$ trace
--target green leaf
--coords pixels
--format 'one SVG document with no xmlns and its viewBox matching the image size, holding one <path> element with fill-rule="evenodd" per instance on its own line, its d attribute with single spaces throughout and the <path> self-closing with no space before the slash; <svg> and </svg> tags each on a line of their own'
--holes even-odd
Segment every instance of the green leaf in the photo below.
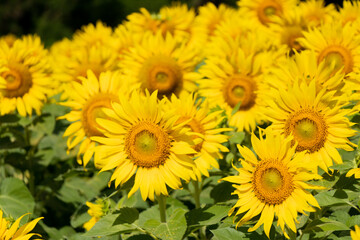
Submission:
<svg viewBox="0 0 360 240">
<path fill-rule="evenodd" d="M 216 185 L 215 185 L 210 194 L 210 196 L 214 199 L 215 203 L 220 202 L 226 202 L 232 199 L 236 199 L 238 197 L 235 195 L 230 194 L 234 191 L 234 188 L 230 182 L 222 182 Z"/>
<path fill-rule="evenodd" d="M 231 134 L 229 140 L 231 144 L 241 144 L 245 137 L 245 132 L 231 132 Z"/>
<path fill-rule="evenodd" d="M 189 226 L 204 226 L 216 224 L 220 222 L 224 217 L 226 217 L 231 207 L 230 206 L 222 205 L 215 205 L 211 206 L 208 206 L 204 208 L 196 209 L 192 210 L 186 214 L 186 218 Z"/>
<path fill-rule="evenodd" d="M 113 214 L 109 214 L 101 218 L 89 231 L 82 235 L 85 237 L 100 237 L 107 236 L 120 233 L 123 232 L 134 231 L 137 229 L 135 225 L 124 222 L 121 222 L 127 217 L 123 214 L 129 213 L 131 214 L 129 222 L 131 222 L 135 221 L 135 217 L 137 210 L 132 208 L 130 211 L 128 207 L 125 211 L 121 209 L 120 211 Z"/>
<path fill-rule="evenodd" d="M 120 213 L 119 214 L 114 223 L 114 225 L 127 223 L 130 224 L 135 222 L 139 217 L 139 213 L 137 209 L 133 208 L 124 207 L 126 208 L 122 208 L 116 213 Z"/>
<path fill-rule="evenodd" d="M 213 240 L 232 240 L 236 239 L 240 240 L 247 239 L 249 238 L 243 238 L 246 236 L 245 233 L 238 231 L 233 228 L 227 227 L 228 228 L 224 228 L 213 230 L 210 231 L 214 234 L 214 236 Z"/>
<path fill-rule="evenodd" d="M 157 219 L 150 219 L 144 222 L 143 226 L 142 227 L 153 234 L 161 239 L 166 240 L 181 240 L 186 230 L 186 222 L 185 215 L 186 211 L 185 210 L 181 208 L 177 208 L 176 211 L 175 209 L 165 223 L 160 222 L 157 216 Z"/>
<path fill-rule="evenodd" d="M 29 191 L 25 185 L 21 180 L 13 178 L 7 178 L 2 180 L 0 184 L 0 207 L 4 212 L 5 214 L 14 218 L 17 218 L 26 213 L 33 213 L 35 203 L 33 198 Z"/>
<path fill-rule="evenodd" d="M 80 203 L 82 204 L 91 199 L 97 196 L 103 188 L 107 186 L 107 183 L 111 173 L 105 172 L 101 174 L 96 174 L 91 178 L 71 177 L 66 178 L 64 183 L 58 193 L 58 198 L 63 201 L 67 203 Z"/>
<path fill-rule="evenodd" d="M 310 231 L 312 230 L 317 232 L 322 231 L 331 231 L 329 232 L 335 231 L 346 230 L 350 230 L 350 228 L 343 223 L 339 222 L 335 220 L 330 219 L 323 217 L 319 219 L 316 219 L 310 223 L 309 224 L 306 228 L 306 231 Z"/>
<path fill-rule="evenodd" d="M 315 195 L 315 197 L 321 207 L 327 206 L 342 205 L 348 205 L 353 206 L 353 204 L 351 204 L 348 198 L 347 192 L 343 190 L 333 190 L 329 191 L 326 191 L 318 193 L 320 194 Z"/>
</svg>

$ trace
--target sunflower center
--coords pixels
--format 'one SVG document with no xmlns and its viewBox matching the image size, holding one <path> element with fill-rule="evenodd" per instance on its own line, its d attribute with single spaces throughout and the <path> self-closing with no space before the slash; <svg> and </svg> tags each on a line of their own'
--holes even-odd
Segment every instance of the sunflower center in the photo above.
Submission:
<svg viewBox="0 0 360 240">
<path fill-rule="evenodd" d="M 164 164 L 169 156 L 170 152 L 171 145 L 171 141 L 167 132 L 162 128 L 156 124 L 151 122 L 143 121 L 138 123 L 131 128 L 126 136 L 125 141 L 125 150 L 129 157 L 132 162 L 139 167 L 151 168 L 160 166 Z"/>
<path fill-rule="evenodd" d="M 292 176 L 289 172 L 287 167 L 283 165 L 282 161 L 270 160 L 261 160 L 257 166 L 254 172 L 252 181 L 254 189 L 254 193 L 259 200 L 267 204 L 273 205 L 280 204 L 284 201 L 290 196 L 294 189 L 293 183 Z"/>
<path fill-rule="evenodd" d="M 264 187 L 269 189 L 270 190 L 275 190 L 279 189 L 282 185 L 282 180 L 280 172 L 276 169 L 269 169 L 265 171 L 263 177 L 263 185 Z"/>
<path fill-rule="evenodd" d="M 185 125 L 186 126 L 188 126 L 191 130 L 191 131 L 196 133 L 205 134 L 205 132 L 203 126 L 200 122 L 193 118 L 190 122 Z M 204 141 L 202 141 L 194 146 L 193 145 L 193 149 L 197 151 L 198 152 L 200 152 L 202 148 L 203 142 Z M 181 123 L 190 119 L 189 117 L 183 117 L 185 116 L 181 117 L 180 117 L 178 121 L 175 123 Z M 193 140 L 199 138 L 199 136 L 193 135 L 192 138 Z"/>
<path fill-rule="evenodd" d="M 334 45 L 335 46 L 330 46 L 326 48 L 320 53 L 318 57 L 318 61 L 319 63 L 324 60 L 326 65 L 329 65 L 334 67 L 334 72 L 336 72 L 342 67 L 344 67 L 343 72 L 347 74 L 348 73 L 352 72 L 353 68 L 353 60 L 351 55 L 349 51 L 343 47 Z"/>
<path fill-rule="evenodd" d="M 300 111 L 296 112 L 290 116 L 285 125 L 285 133 L 288 135 L 292 133 L 294 135 L 294 139 L 298 142 L 297 151 L 302 151 L 307 150 L 311 152 L 317 151 L 323 147 L 327 136 L 327 126 L 323 116 L 319 113 L 311 109 L 301 109 Z"/>
<path fill-rule="evenodd" d="M 166 56 L 153 56 L 148 59 L 144 64 L 140 72 L 140 78 L 143 84 L 143 87 L 148 89 L 151 92 L 158 90 L 160 97 L 165 96 L 170 96 L 174 93 L 177 94 L 181 91 L 182 87 L 182 73 L 180 68 L 174 59 Z"/>
<path fill-rule="evenodd" d="M 88 100 L 84 107 L 82 111 L 82 121 L 83 127 L 85 132 L 88 137 L 95 136 L 103 136 L 103 133 L 98 129 L 102 129 L 102 128 L 96 121 L 97 118 L 107 118 L 106 114 L 104 113 L 102 109 L 105 108 L 111 108 L 111 102 L 114 101 L 118 101 L 116 96 L 108 93 L 101 93 L 99 94 L 94 96 Z"/>
<path fill-rule="evenodd" d="M 283 33 L 282 37 L 282 41 L 283 43 L 288 45 L 291 50 L 294 49 L 298 51 L 300 51 L 302 48 L 298 41 L 298 38 L 303 37 L 302 33 L 302 29 L 300 26 L 294 25 L 292 26 L 288 26 L 284 28 L 286 29 Z"/>
<path fill-rule="evenodd" d="M 6 88 L 1 90 L 1 91 L 5 97 L 12 98 L 20 97 L 24 95 L 28 92 L 32 85 L 32 81 L 30 72 L 28 70 L 25 66 L 18 64 L 11 64 L 11 66 L 9 70 L 2 73 L 1 76 L 5 79 L 6 83 Z"/>
<path fill-rule="evenodd" d="M 257 10 L 257 14 L 258 18 L 262 24 L 266 25 L 271 22 L 270 17 L 274 15 L 280 15 L 282 11 L 282 7 L 281 6 L 277 1 L 273 0 L 264 0 L 259 6 Z"/>
<path fill-rule="evenodd" d="M 246 110 L 251 108 L 255 103 L 256 95 L 255 90 L 256 92 L 256 84 L 253 79 L 243 76 L 235 76 L 225 85 L 224 92 L 224 97 L 226 101 L 230 106 L 234 108 L 241 101 L 240 110 Z"/>
</svg>

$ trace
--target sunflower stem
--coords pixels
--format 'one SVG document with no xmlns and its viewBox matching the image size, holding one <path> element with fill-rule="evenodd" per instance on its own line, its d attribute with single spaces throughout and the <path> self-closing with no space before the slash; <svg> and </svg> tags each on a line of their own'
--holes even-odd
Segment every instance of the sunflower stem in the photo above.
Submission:
<svg viewBox="0 0 360 240">
<path fill-rule="evenodd" d="M 194 195 L 193 193 L 195 204 L 196 209 L 200 208 L 201 207 L 200 200 L 201 186 L 199 186 L 199 181 L 192 181 L 194 188 Z"/>
<path fill-rule="evenodd" d="M 161 222 L 166 223 L 166 196 L 165 196 L 161 194 L 157 197 L 157 198 L 159 206 L 160 214 L 160 218 Z"/>
<path fill-rule="evenodd" d="M 25 137 L 26 145 L 30 147 L 30 148 L 27 152 L 27 157 L 26 155 L 29 165 L 29 190 L 33 197 L 35 193 L 35 178 L 34 174 L 33 163 L 34 147 L 31 146 L 30 137 L 31 139 L 31 133 L 28 127 L 26 126 L 24 130 L 25 130 Z"/>
</svg>

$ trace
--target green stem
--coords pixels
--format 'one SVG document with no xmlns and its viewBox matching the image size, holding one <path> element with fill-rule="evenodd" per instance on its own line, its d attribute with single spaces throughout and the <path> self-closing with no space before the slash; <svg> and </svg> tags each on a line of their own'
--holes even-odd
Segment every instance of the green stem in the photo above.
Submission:
<svg viewBox="0 0 360 240">
<path fill-rule="evenodd" d="M 31 132 L 30 131 L 26 125 L 25 130 L 25 137 L 26 145 L 30 147 L 27 153 L 27 158 L 29 166 L 29 189 L 32 195 L 33 197 L 35 193 L 35 179 L 33 165 L 33 157 L 35 150 L 35 148 L 31 146 L 30 139 Z"/>
<path fill-rule="evenodd" d="M 201 190 L 201 186 L 199 186 L 199 181 L 192 181 L 194 188 L 194 192 L 193 197 L 194 195 L 195 206 L 197 209 L 201 207 L 200 202 L 200 196 Z"/>
<path fill-rule="evenodd" d="M 160 216 L 161 222 L 166 223 L 166 196 L 165 196 L 161 194 L 160 196 L 157 196 L 158 204 L 159 204 Z"/>
</svg>

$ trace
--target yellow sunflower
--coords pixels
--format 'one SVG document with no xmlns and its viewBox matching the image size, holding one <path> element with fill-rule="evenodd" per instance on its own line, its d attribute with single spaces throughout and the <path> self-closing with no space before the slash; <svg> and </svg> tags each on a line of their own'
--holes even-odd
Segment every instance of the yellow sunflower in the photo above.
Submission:
<svg viewBox="0 0 360 240">
<path fill-rule="evenodd" d="M 53 69 L 53 77 L 59 86 L 59 91 L 65 91 L 69 84 L 79 81 L 77 77 L 86 77 L 87 71 L 91 70 L 98 78 L 101 72 L 117 70 L 117 61 L 118 55 L 115 49 L 102 45 L 88 47 L 79 45 L 74 42 L 64 38 L 63 40 L 54 44 L 51 49 L 51 53 Z M 62 97 L 65 99 L 69 96 L 63 95 Z"/>
<path fill-rule="evenodd" d="M 297 41 L 307 49 L 314 50 L 317 55 L 318 63 L 325 60 L 326 65 L 334 66 L 334 72 L 335 72 L 341 69 L 346 74 L 353 73 L 360 73 L 360 38 L 355 36 L 357 36 L 356 29 L 349 24 L 344 26 L 335 20 L 330 24 L 325 24 L 318 28 L 311 29 L 307 32 L 303 32 L 304 38 L 301 38 Z"/>
<path fill-rule="evenodd" d="M 151 92 L 157 90 L 159 94 L 159 97 L 166 96 L 170 97 L 173 94 L 179 95 L 185 92 L 194 92 L 196 88 L 195 80 L 197 80 L 198 76 L 195 72 L 195 68 L 201 59 L 197 54 L 197 50 L 179 41 L 179 39 L 172 37 L 169 33 L 165 38 L 160 34 L 154 35 L 150 34 L 146 34 L 140 44 L 133 46 L 125 55 L 123 61 L 120 62 L 120 66 L 126 77 L 132 82 L 141 84 L 141 89 L 147 89 Z"/>
<path fill-rule="evenodd" d="M 306 1 L 301 1 L 299 4 L 299 8 L 302 13 L 303 18 L 305 22 L 305 25 L 309 27 L 317 27 L 321 25 L 322 23 L 324 24 L 328 24 L 333 21 L 333 20 L 337 14 L 334 4 L 327 4 L 325 7 L 325 1 L 323 0 L 310 0 Z"/>
<path fill-rule="evenodd" d="M 180 115 L 177 123 L 187 122 L 185 126 L 190 128 L 195 134 L 193 137 L 194 143 L 197 144 L 193 147 L 198 153 L 193 156 L 194 162 L 196 166 L 194 170 L 198 181 L 201 181 L 201 174 L 209 177 L 208 170 L 212 168 L 220 168 L 217 159 L 222 159 L 223 155 L 220 152 L 228 152 L 229 150 L 221 144 L 228 141 L 228 136 L 221 134 L 225 131 L 231 131 L 231 128 L 218 128 L 218 126 L 224 117 L 221 116 L 223 110 L 210 112 L 208 101 L 206 99 L 202 102 L 196 99 L 196 95 L 189 94 L 188 96 L 185 95 L 179 98 L 172 94 L 171 101 L 167 103 L 169 110 L 174 109 L 176 113 Z"/>
<path fill-rule="evenodd" d="M 252 18 L 257 20 L 261 24 L 266 26 L 273 21 L 272 16 L 278 16 L 282 17 L 283 13 L 287 12 L 292 9 L 296 6 L 297 2 L 296 0 L 239 0 L 237 3 L 239 7 L 250 14 Z"/>
<path fill-rule="evenodd" d="M 4 41 L 0 41 L 0 113 L 1 115 L 14 112 L 16 109 L 21 116 L 32 115 L 34 109 L 36 114 L 40 114 L 43 103 L 47 100 L 47 96 L 53 87 L 53 82 L 50 76 L 50 65 L 47 51 L 43 46 L 39 37 L 28 35 L 16 40 L 12 46 L 7 45 Z"/>
<path fill-rule="evenodd" d="M 141 40 L 139 39 L 135 39 L 134 35 L 122 24 L 119 24 L 114 30 L 114 36 L 113 43 L 115 50 L 117 53 L 117 57 L 118 61 L 122 61 L 125 52 L 129 50 L 129 48 L 136 44 Z"/>
<path fill-rule="evenodd" d="M 352 114 L 354 110 L 341 108 L 348 103 L 344 101 L 335 101 L 334 98 L 335 91 L 330 91 L 323 89 L 317 93 L 315 79 L 308 84 L 303 81 L 300 83 L 296 82 L 286 89 L 279 88 L 273 92 L 273 97 L 268 103 L 268 107 L 262 111 L 272 122 L 271 128 L 278 134 L 289 135 L 294 135 L 294 144 L 297 142 L 296 152 L 307 151 L 303 160 L 304 165 L 313 163 L 328 173 L 328 168 L 333 165 L 333 161 L 338 164 L 342 163 L 342 159 L 336 148 L 340 148 L 348 151 L 352 151 L 355 144 L 351 143 L 348 138 L 354 136 L 356 131 L 351 129 L 352 124 L 346 116 Z M 317 167 L 313 170 L 317 173 Z"/>
<path fill-rule="evenodd" d="M 123 82 L 118 72 L 109 72 L 101 73 L 98 79 L 91 70 L 88 70 L 86 78 L 79 77 L 80 82 L 74 82 L 66 89 L 66 93 L 69 97 L 68 101 L 61 103 L 63 105 L 71 108 L 71 112 L 59 117 L 59 119 L 65 119 L 72 122 L 64 133 L 63 137 L 68 137 L 67 142 L 68 151 L 80 144 L 80 147 L 77 156 L 79 164 L 87 165 L 93 155 L 96 143 L 89 138 L 95 136 L 104 136 L 100 130 L 103 127 L 97 123 L 95 119 L 100 116 L 104 116 L 102 109 L 104 107 L 111 107 L 111 101 L 118 101 L 118 96 L 120 89 L 126 86 Z M 81 155 L 83 155 L 82 161 L 81 159 Z"/>
<path fill-rule="evenodd" d="M 74 34 L 73 37 L 73 41 L 78 45 L 82 47 L 89 48 L 94 47 L 105 46 L 109 48 L 113 48 L 114 38 L 112 28 L 107 26 L 100 21 L 97 21 L 95 25 L 91 23 L 85 26 L 82 26 L 81 30 L 77 30 Z"/>
<path fill-rule="evenodd" d="M 352 240 L 360 240 L 360 227 L 357 225 L 355 225 L 355 229 L 354 231 L 352 230 L 351 229 L 350 233 Z"/>
<path fill-rule="evenodd" d="M 13 34 L 7 34 L 7 35 L 0 37 L 0 41 L 5 41 L 8 46 L 11 47 L 12 47 L 14 43 L 17 39 L 17 37 Z"/>
<path fill-rule="evenodd" d="M 209 2 L 205 5 L 199 7 L 199 13 L 196 17 L 195 22 L 194 24 L 206 30 L 208 36 L 212 36 L 213 35 L 216 28 L 221 22 L 230 17 L 236 13 L 235 9 L 231 8 L 224 4 L 220 4 L 217 8 L 213 3 Z"/>
<path fill-rule="evenodd" d="M 127 16 L 128 21 L 124 25 L 134 34 L 136 38 L 142 37 L 145 33 L 149 32 L 154 35 L 160 31 L 164 38 L 168 33 L 175 37 L 179 38 L 183 41 L 188 41 L 190 37 L 191 28 L 195 18 L 195 13 L 193 9 L 188 9 L 187 4 L 175 4 L 172 6 L 168 6 L 162 7 L 158 13 L 151 13 L 144 8 L 140 8 L 140 13 L 133 13 Z"/>
<path fill-rule="evenodd" d="M 241 219 L 237 222 L 236 227 L 245 223 L 260 214 L 260 217 L 255 226 L 251 227 L 248 231 L 255 231 L 260 225 L 264 224 L 264 230 L 268 238 L 275 214 L 277 217 L 277 225 L 279 225 L 287 238 L 289 237 L 285 229 L 285 225 L 289 227 L 292 231 L 296 233 L 296 229 L 295 222 L 298 223 L 297 217 L 298 213 L 313 212 L 315 211 L 314 207 L 320 208 L 316 200 L 306 189 L 323 189 L 309 184 L 306 181 L 317 179 L 321 179 L 321 176 L 310 172 L 311 164 L 307 165 L 303 164 L 304 152 L 294 156 L 297 146 L 291 143 L 293 140 L 291 136 L 285 137 L 274 132 L 268 131 L 265 140 L 260 130 L 260 139 L 252 133 L 251 142 L 257 157 L 249 148 L 238 145 L 238 150 L 244 159 L 241 159 L 241 168 L 234 167 L 239 173 L 239 175 L 226 177 L 223 180 L 234 183 L 233 186 L 236 190 L 232 194 L 237 194 L 239 199 L 235 205 L 229 212 L 229 217 L 236 209 L 235 216 L 242 214 Z"/>
<path fill-rule="evenodd" d="M 3 216 L 3 212 L 4 211 L 0 210 L 0 239 L 9 240 L 7 239 L 16 240 L 22 240 L 29 239 L 34 236 L 42 237 L 41 236 L 40 234 L 33 233 L 29 233 L 35 226 L 43 217 L 40 217 L 33 220 L 23 225 L 19 228 L 18 229 L 21 220 L 23 217 L 27 215 L 28 214 L 25 214 L 18 218 L 15 222 L 10 225 L 10 222 L 4 217 Z"/>
<path fill-rule="evenodd" d="M 263 96 L 266 91 L 264 83 L 264 69 L 266 64 L 270 62 L 274 62 L 272 58 L 263 54 L 255 55 L 256 51 L 250 54 L 246 54 L 242 48 L 236 47 L 231 47 L 232 51 L 231 55 L 225 57 L 211 56 L 205 60 L 205 64 L 200 67 L 199 72 L 205 78 L 198 81 L 199 85 L 199 93 L 208 99 L 212 107 L 220 106 L 226 113 L 230 126 L 237 127 L 238 131 L 250 131 L 255 129 L 256 124 L 260 124 L 265 120 L 261 112 L 261 105 L 265 100 Z M 233 112 L 235 107 L 239 107 L 237 111 Z M 218 48 L 222 48 L 219 44 Z M 244 48 L 247 50 L 250 48 Z"/>
<path fill-rule="evenodd" d="M 95 224 L 95 223 L 99 221 L 109 210 L 109 203 L 106 201 L 102 199 L 97 199 L 95 203 L 87 202 L 86 203 L 86 204 L 89 208 L 87 212 L 91 217 L 91 219 L 87 222 L 83 224 L 83 228 L 85 228 L 88 232 Z"/>
<path fill-rule="evenodd" d="M 333 68 L 329 67 L 326 63 L 326 61 L 322 61 L 318 63 L 316 55 L 314 51 L 306 50 L 299 53 L 295 51 L 295 52 L 292 58 L 286 58 L 286 59 L 281 66 L 271 68 L 269 71 L 272 73 L 267 76 L 268 80 L 269 81 L 265 81 L 275 90 L 279 88 L 287 89 L 288 85 L 292 85 L 297 81 L 309 83 L 314 79 L 316 86 L 316 90 L 318 93 L 321 89 L 334 90 L 341 91 L 344 84 L 344 73 L 339 72 L 333 73 Z M 268 97 L 271 97 L 271 92 Z"/>
<path fill-rule="evenodd" d="M 354 1 L 344 0 L 342 3 L 343 7 L 341 8 L 339 8 L 338 16 L 336 16 L 336 20 L 341 22 L 341 23 L 343 26 L 349 24 L 351 24 L 360 20 L 360 5 L 358 1 Z"/>
<path fill-rule="evenodd" d="M 127 196 L 133 195 L 140 188 L 141 196 L 144 201 L 148 198 L 154 202 L 154 196 L 168 195 L 167 185 L 173 189 L 178 189 L 182 186 L 181 179 L 188 181 L 194 176 L 193 168 L 196 166 L 190 155 L 198 153 L 192 147 L 194 144 L 189 133 L 190 129 L 183 127 L 187 122 L 180 124 L 176 124 L 179 117 L 174 110 L 164 111 L 165 97 L 160 101 L 157 96 L 157 90 L 151 94 L 146 90 L 145 95 L 135 90 L 129 99 L 121 94 L 119 97 L 119 103 L 113 102 L 112 109 L 104 109 L 107 119 L 98 118 L 97 123 L 103 127 L 105 137 L 92 137 L 92 140 L 99 142 L 101 145 L 97 146 L 95 150 L 95 165 L 103 171 L 115 169 L 109 182 L 115 181 L 115 188 L 123 184 L 135 175 L 134 184 Z"/>
<path fill-rule="evenodd" d="M 281 17 L 277 17 L 277 16 L 273 18 L 273 23 L 269 23 L 269 27 L 275 35 L 275 39 L 279 39 L 281 44 L 286 45 L 289 51 L 295 50 L 298 51 L 302 49 L 302 46 L 298 42 L 298 38 L 303 36 L 302 31 L 307 29 L 307 26 L 302 15 L 299 7 L 294 6 L 294 8 L 284 13 Z"/>
<path fill-rule="evenodd" d="M 349 170 L 346 175 L 346 177 L 350 177 L 350 176 L 354 175 L 355 178 L 360 179 L 360 168 L 356 168 Z"/>
<path fill-rule="evenodd" d="M 211 55 L 224 56 L 231 55 L 234 47 L 242 47 L 243 50 L 249 53 L 266 51 L 271 48 L 271 46 L 279 44 L 274 44 L 274 34 L 267 28 L 258 29 L 253 27 L 255 23 L 254 20 L 243 15 L 239 12 L 235 12 L 237 13 L 232 14 L 225 19 L 219 23 L 212 36 L 210 36 L 209 40 L 204 50 L 205 56 L 213 56 Z"/>
</svg>

